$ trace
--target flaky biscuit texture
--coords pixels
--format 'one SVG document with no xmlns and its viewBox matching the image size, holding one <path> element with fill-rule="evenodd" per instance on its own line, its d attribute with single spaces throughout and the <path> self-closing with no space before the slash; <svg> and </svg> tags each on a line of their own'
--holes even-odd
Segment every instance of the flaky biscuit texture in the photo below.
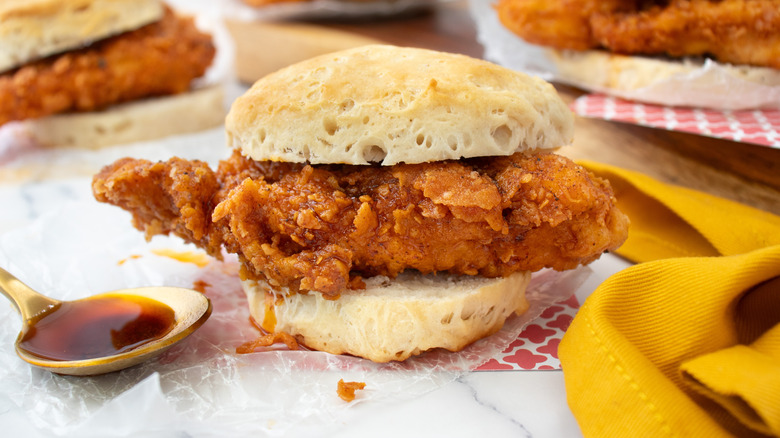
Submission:
<svg viewBox="0 0 780 438">
<path fill-rule="evenodd" d="M 316 292 L 287 295 L 271 288 L 267 283 L 247 280 L 242 283 L 247 296 L 251 315 L 265 330 L 291 333 L 309 348 L 336 354 L 351 354 L 377 362 L 400 361 L 434 348 L 458 351 L 475 341 L 495 333 L 513 313 L 522 314 L 529 308 L 525 293 L 530 277 L 530 272 L 519 272 L 505 278 L 489 278 L 473 276 L 458 276 L 441 273 L 437 275 L 422 275 L 406 271 L 396 278 L 374 277 L 366 279 L 366 290 L 349 290 L 335 300 L 326 299 Z"/>
<path fill-rule="evenodd" d="M 65 51 L 79 48 L 95 41 L 141 27 L 162 18 L 164 5 L 158 0 L 6 0 L 0 3 L 0 73 L 34 60 Z"/>
<path fill-rule="evenodd" d="M 508 155 L 520 151 L 555 148 L 569 144 L 573 136 L 573 115 L 552 86 L 543 80 L 484 61 L 465 56 L 428 50 L 381 45 L 368 45 L 316 57 L 277 71 L 257 81 L 252 88 L 234 103 L 226 120 L 228 144 L 252 159 L 296 162 L 394 165 L 401 162 L 416 163 L 466 157 Z"/>
</svg>

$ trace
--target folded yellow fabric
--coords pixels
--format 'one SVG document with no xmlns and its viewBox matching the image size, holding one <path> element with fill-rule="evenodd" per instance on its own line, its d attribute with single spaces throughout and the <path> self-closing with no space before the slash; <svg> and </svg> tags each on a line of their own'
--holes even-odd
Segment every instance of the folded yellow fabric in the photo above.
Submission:
<svg viewBox="0 0 780 438">
<path fill-rule="evenodd" d="M 780 358 L 780 254 L 780 217 L 727 200 L 653 180 L 641 174 L 591 162 L 580 163 L 612 182 L 620 207 L 632 219 L 628 240 L 617 253 L 639 263 L 608 278 L 584 303 L 558 347 L 570 407 L 586 437 L 654 436 L 707 437 L 780 435 Z"/>
<path fill-rule="evenodd" d="M 772 402 L 779 396 L 780 388 L 780 323 L 751 345 L 739 345 L 702 356 L 682 364 L 683 377 L 693 389 L 721 405 L 748 427 L 756 431 L 769 435 L 780 435 L 780 405 Z"/>
</svg>

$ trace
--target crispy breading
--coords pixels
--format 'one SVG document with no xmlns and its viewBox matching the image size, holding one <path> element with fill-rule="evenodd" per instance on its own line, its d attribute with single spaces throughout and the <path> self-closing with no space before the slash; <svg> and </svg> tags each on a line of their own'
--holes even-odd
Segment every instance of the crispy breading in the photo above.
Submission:
<svg viewBox="0 0 780 438">
<path fill-rule="evenodd" d="M 288 349 L 293 350 L 297 350 L 299 347 L 298 341 L 291 334 L 284 332 L 275 332 L 271 333 L 266 333 L 254 340 L 245 343 L 236 348 L 236 354 L 248 354 L 253 352 L 262 347 L 268 347 L 272 345 L 281 343 L 285 344 Z"/>
<path fill-rule="evenodd" d="M 469 275 L 504 276 L 520 270 L 568 269 L 596 260 L 602 253 L 618 247 L 626 239 L 628 220 L 617 208 L 610 185 L 564 157 L 549 153 L 390 166 L 309 165 L 250 161 L 236 153 L 213 173 L 205 164 L 177 159 L 157 163 L 126 159 L 106 167 L 92 180 L 95 199 L 122 207 L 133 214 L 135 226 L 150 235 L 173 233 L 219 257 L 223 247 L 240 256 L 244 278 L 263 278 L 275 285 L 289 287 L 293 290 L 316 290 L 333 299 L 347 288 L 360 288 L 359 276 L 385 275 L 392 277 L 409 268 L 428 273 L 445 271 Z"/>
<path fill-rule="evenodd" d="M 499 18 L 506 27 L 528 42 L 560 49 L 586 50 L 603 48 L 614 53 L 633 55 L 666 55 L 674 57 L 693 56 L 710 56 L 721 62 L 780 68 L 780 4 L 775 0 L 649 0 L 645 1 L 623 0 L 500 0 L 497 6 Z"/>
<path fill-rule="evenodd" d="M 133 222 L 136 227 L 146 231 L 147 238 L 160 234 L 174 234 L 207 250 L 211 255 L 219 256 L 221 242 L 219 234 L 211 222 L 210 216 L 215 205 L 213 199 L 220 189 L 220 184 L 214 172 L 209 168 L 207 163 L 196 160 L 191 161 L 175 158 L 162 162 L 153 163 L 143 160 L 123 158 L 107 166 L 94 178 L 93 191 L 98 200 L 109 202 L 133 213 Z"/>
<path fill-rule="evenodd" d="M 595 39 L 590 22 L 591 17 L 600 13 L 610 13 L 625 4 L 624 0 L 504 0 L 500 0 L 496 6 L 499 19 L 504 26 L 530 43 L 562 49 L 584 50 L 598 47 L 599 43 Z"/>
<path fill-rule="evenodd" d="M 356 382 L 354 381 L 346 382 L 342 379 L 340 379 L 337 385 L 337 393 L 340 398 L 347 402 L 352 402 L 356 397 L 355 391 L 359 390 L 363 390 L 366 386 L 366 382 Z"/>
<path fill-rule="evenodd" d="M 189 90 L 193 80 L 203 75 L 215 56 L 216 50 L 210 36 L 199 31 L 189 17 L 179 17 L 168 8 L 163 19 L 133 31 L 100 41 L 79 50 L 67 52 L 37 61 L 0 76 L 0 125 L 12 121 L 42 117 L 63 112 L 100 110 L 115 104 L 147 97 L 175 94 Z"/>
</svg>

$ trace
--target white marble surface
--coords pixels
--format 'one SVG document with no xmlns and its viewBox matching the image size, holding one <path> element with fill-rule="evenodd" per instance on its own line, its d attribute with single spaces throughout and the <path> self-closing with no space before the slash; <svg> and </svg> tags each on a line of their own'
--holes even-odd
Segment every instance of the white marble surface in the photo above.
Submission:
<svg viewBox="0 0 780 438">
<path fill-rule="evenodd" d="M 493 371 L 470 373 L 449 384 L 415 400 L 384 406 L 359 406 L 351 412 L 352 417 L 339 432 L 340 437 L 360 437 L 375 428 L 377 436 L 388 437 L 401 435 L 467 437 L 576 437 L 581 435 L 575 421 L 566 404 L 562 373 L 558 371 Z"/>
</svg>

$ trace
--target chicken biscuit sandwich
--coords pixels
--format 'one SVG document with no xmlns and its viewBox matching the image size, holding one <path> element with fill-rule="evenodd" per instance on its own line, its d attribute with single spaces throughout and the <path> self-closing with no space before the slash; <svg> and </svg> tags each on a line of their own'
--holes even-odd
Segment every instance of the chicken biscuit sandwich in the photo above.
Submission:
<svg viewBox="0 0 780 438">
<path fill-rule="evenodd" d="M 501 0 L 495 5 L 501 24 L 526 42 L 544 48 L 548 59 L 554 67 L 557 80 L 596 90 L 633 91 L 668 79 L 681 80 L 690 74 L 686 88 L 703 88 L 703 94 L 716 95 L 696 97 L 708 106 L 719 107 L 729 94 L 735 94 L 732 105 L 740 105 L 740 90 L 746 85 L 773 87 L 780 86 L 780 4 L 775 0 L 553 0 Z M 718 79 L 698 78 L 715 61 L 722 75 Z M 776 106 L 776 100 L 752 98 Z M 725 86 L 726 77 L 730 83 L 742 85 Z M 683 100 L 678 104 L 692 104 Z"/>
<path fill-rule="evenodd" d="M 191 17 L 181 17 L 159 0 L 7 0 L 0 3 L 0 127 L 10 122 L 23 122 L 36 141 L 45 146 L 75 146 L 92 148 L 113 144 L 147 139 L 219 125 L 224 118 L 220 87 L 192 89 L 193 81 L 204 75 L 216 54 L 211 37 L 197 29 Z"/>
<path fill-rule="evenodd" d="M 563 270 L 589 263 L 626 240 L 628 220 L 618 209 L 609 183 L 552 151 L 572 141 L 573 117 L 550 83 L 477 59 L 427 50 L 373 45 L 312 58 L 263 77 L 234 103 L 226 119 L 227 140 L 234 152 L 213 171 L 206 163 L 173 158 L 163 163 L 125 158 L 105 167 L 93 180 L 94 197 L 132 212 L 134 225 L 149 235 L 173 233 L 219 257 L 223 251 L 239 254 L 242 281 L 253 317 L 266 331 L 291 334 L 307 347 L 336 354 L 350 354 L 381 362 L 401 360 L 436 347 L 455 351 L 500 329 L 510 315 L 526 311 L 525 290 L 531 272 L 547 267 Z"/>
</svg>

